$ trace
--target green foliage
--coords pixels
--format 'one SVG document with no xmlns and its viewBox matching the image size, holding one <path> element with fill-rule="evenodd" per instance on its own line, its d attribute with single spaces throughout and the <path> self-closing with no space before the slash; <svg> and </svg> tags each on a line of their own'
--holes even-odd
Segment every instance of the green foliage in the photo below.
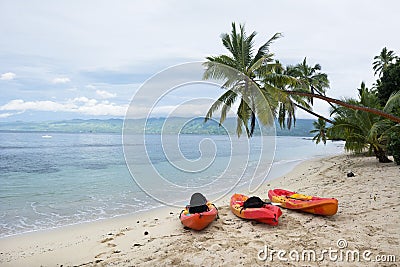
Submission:
<svg viewBox="0 0 400 267">
<path fill-rule="evenodd" d="M 327 130 L 326 123 L 323 119 L 319 118 L 318 119 L 318 120 L 313 122 L 313 125 L 315 129 L 310 131 L 310 133 L 315 133 L 317 134 L 313 137 L 313 141 L 317 142 L 315 143 L 317 144 L 321 142 L 321 141 L 325 144 L 326 144 L 327 138 Z"/>
<path fill-rule="evenodd" d="M 394 63 L 394 61 L 398 60 L 398 58 L 395 54 L 394 51 L 388 51 L 386 47 L 384 47 L 379 55 L 374 57 L 373 68 L 375 72 L 374 75 L 379 74 L 380 77 L 384 71 L 385 71 L 387 67 L 393 63 Z"/>
<path fill-rule="evenodd" d="M 388 151 L 393 157 L 397 165 L 400 165 L 400 126 L 397 127 L 397 132 L 393 131 L 390 136 L 390 140 L 388 144 Z"/>
<path fill-rule="evenodd" d="M 321 95 L 325 95 L 326 89 L 330 88 L 329 87 L 329 82 L 327 74 L 320 72 L 322 67 L 318 64 L 315 64 L 314 67 L 309 66 L 306 61 L 306 58 L 304 58 L 303 62 L 294 66 L 287 66 L 287 74 L 297 78 L 300 82 L 296 89 L 302 89 L 307 92 L 320 94 Z M 312 98 L 308 100 L 313 103 Z"/>
<path fill-rule="evenodd" d="M 229 51 L 229 55 L 224 55 L 207 57 L 207 61 L 204 65 L 206 69 L 203 76 L 204 79 L 217 79 L 223 81 L 223 88 L 231 90 L 223 94 L 208 110 L 205 121 L 209 120 L 216 111 L 221 110 L 220 125 L 224 122 L 228 110 L 236 103 L 238 107 L 237 112 L 237 126 L 236 131 L 239 137 L 244 129 L 248 137 L 253 136 L 256 119 L 263 125 L 272 123 L 273 116 L 278 119 L 280 126 L 290 128 L 295 122 L 295 108 L 299 106 L 306 111 L 312 108 L 307 104 L 313 101 L 305 97 L 286 94 L 283 90 L 299 90 L 324 94 L 324 90 L 330 85 L 326 75 L 318 72 L 322 68 L 317 64 L 311 68 L 306 63 L 306 58 L 303 63 L 293 67 L 298 78 L 291 74 L 277 61 L 273 59 L 273 55 L 269 50 L 270 45 L 282 36 L 279 32 L 274 35 L 255 52 L 254 45 L 255 31 L 247 36 L 243 24 L 237 29 L 236 24 L 232 22 L 232 30 L 230 34 L 224 33 L 221 37 L 223 46 Z"/>
<path fill-rule="evenodd" d="M 400 61 L 397 62 L 397 63 L 387 66 L 383 72 L 383 74 L 377 87 L 379 100 L 382 106 L 384 105 L 392 94 L 398 91 L 400 91 Z"/>
<path fill-rule="evenodd" d="M 385 119 L 372 113 L 357 110 L 345 109 L 338 106 L 334 123 L 328 130 L 329 137 L 346 140 L 345 149 L 356 153 L 364 152 L 367 148 L 369 154 L 374 154 L 378 158 L 380 162 L 390 162 L 387 156 L 387 144 L 388 136 L 392 131 L 395 123 Z M 359 100 L 347 99 L 346 102 L 352 103 L 356 103 L 359 105 L 372 108 L 379 108 L 379 102 L 376 91 L 370 90 L 363 83 L 359 91 Z"/>
</svg>

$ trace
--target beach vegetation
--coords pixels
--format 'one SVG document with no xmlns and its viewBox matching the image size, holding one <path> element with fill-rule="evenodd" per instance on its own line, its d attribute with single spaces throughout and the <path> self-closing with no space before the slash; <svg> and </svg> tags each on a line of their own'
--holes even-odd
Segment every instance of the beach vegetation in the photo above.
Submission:
<svg viewBox="0 0 400 267">
<path fill-rule="evenodd" d="M 318 118 L 318 120 L 313 122 L 313 125 L 315 129 L 311 130 L 310 133 L 316 133 L 312 140 L 316 142 L 316 144 L 318 144 L 322 141 L 325 145 L 326 144 L 327 138 L 327 130 L 326 121 L 320 118 Z"/>
<path fill-rule="evenodd" d="M 337 107 L 334 112 L 334 122 L 331 127 L 329 127 L 327 131 L 330 138 L 341 139 L 345 140 L 345 150 L 357 153 L 362 153 L 367 150 L 368 155 L 374 155 L 383 163 L 391 162 L 387 156 L 387 146 L 390 134 L 396 124 L 393 122 L 371 113 L 358 110 L 354 110 L 341 107 Z M 373 108 L 378 108 L 380 105 L 376 90 L 369 90 L 363 82 L 360 89 L 358 89 L 359 93 L 358 99 L 354 99 L 350 98 L 345 100 L 346 102 Z"/>
<path fill-rule="evenodd" d="M 390 141 L 388 145 L 388 151 L 393 157 L 397 165 L 400 165 L 400 131 L 399 126 L 397 126 L 398 130 L 397 132 L 393 131 L 390 136 Z"/>
<path fill-rule="evenodd" d="M 381 78 L 379 79 L 378 79 L 376 88 L 377 88 L 378 95 L 381 105 L 384 106 L 387 101 L 392 94 L 400 90 L 400 61 L 397 61 L 397 62 L 393 64 L 386 67 Z"/>
<path fill-rule="evenodd" d="M 318 118 L 311 133 L 315 134 L 313 141 L 326 143 L 327 139 L 338 139 L 346 141 L 345 150 L 360 153 L 367 150 L 369 154 L 373 154 L 382 162 L 389 162 L 388 156 L 388 146 L 395 138 L 400 121 L 399 106 L 397 100 L 399 96 L 393 93 L 398 90 L 399 66 L 397 66 L 398 58 L 393 51 L 384 48 L 379 55 L 374 58 L 373 69 L 379 77 L 374 87 L 370 90 L 362 82 L 358 99 L 335 99 L 326 95 L 326 91 L 329 87 L 329 80 L 327 75 L 321 71 L 322 67 L 318 63 L 310 67 L 306 58 L 300 63 L 295 65 L 283 66 L 270 50 L 271 43 L 282 37 L 281 33 L 274 34 L 269 40 L 256 50 L 254 46 L 256 31 L 247 36 L 244 25 L 232 24 L 232 31 L 221 35 L 222 43 L 229 53 L 217 56 L 209 56 L 204 64 L 205 68 L 203 80 L 215 79 L 223 81 L 222 88 L 226 90 L 210 107 L 204 121 L 211 119 L 217 111 L 220 111 L 219 121 L 220 125 L 226 120 L 227 113 L 231 108 L 236 107 L 237 123 L 236 132 L 239 137 L 244 129 L 249 138 L 253 136 L 256 122 L 266 125 L 272 123 L 271 115 L 278 121 L 281 128 L 289 128 L 296 123 L 296 109 L 301 109 Z M 313 111 L 314 98 L 326 101 L 331 107 L 331 118 L 327 118 Z M 263 109 L 258 96 L 255 92 L 262 95 Z"/>
<path fill-rule="evenodd" d="M 280 102 L 276 100 L 279 97 L 275 94 L 280 91 L 273 84 L 297 84 L 296 79 L 284 73 L 281 64 L 273 59 L 273 55 L 270 51 L 270 45 L 283 35 L 277 32 L 256 51 L 254 47 L 254 38 L 257 33 L 253 31 L 249 36 L 245 31 L 244 25 L 239 25 L 238 29 L 236 24 L 232 22 L 232 30 L 230 34 L 225 33 L 221 35 L 222 43 L 225 48 L 229 51 L 229 55 L 211 56 L 207 57 L 203 78 L 207 80 L 212 79 L 223 80 L 223 87 L 229 89 L 218 98 L 209 109 L 205 118 L 206 123 L 218 109 L 221 113 L 219 121 L 221 125 L 225 120 L 229 109 L 236 103 L 238 103 L 237 112 L 237 124 L 236 131 L 238 136 L 241 135 L 244 128 L 248 137 L 253 136 L 257 118 L 263 124 L 269 124 L 273 122 L 273 118 L 270 117 L 271 111 L 275 116 L 277 109 L 280 104 L 285 106 L 285 113 L 289 114 L 290 119 L 294 117 L 293 106 L 289 98 L 282 98 Z M 260 84 L 268 85 L 272 90 L 262 92 L 265 101 L 268 103 L 270 110 L 263 108 L 257 108 L 257 101 L 262 100 L 253 96 L 254 90 L 254 86 L 258 88 Z M 237 73 L 243 74 L 238 76 Z"/>
<path fill-rule="evenodd" d="M 374 57 L 373 68 L 375 76 L 377 73 L 379 77 L 381 77 L 384 71 L 392 64 L 396 61 L 398 60 L 398 58 L 392 50 L 388 50 L 385 46 L 380 53 L 380 54 Z"/>
<path fill-rule="evenodd" d="M 238 27 L 233 22 L 231 33 L 225 33 L 221 35 L 222 44 L 230 53 L 217 56 L 209 56 L 204 64 L 205 68 L 203 79 L 207 80 L 214 79 L 222 81 L 225 91 L 210 107 L 205 118 L 205 122 L 212 118 L 216 112 L 220 111 L 219 121 L 221 125 L 225 120 L 228 112 L 232 107 L 236 107 L 237 123 L 236 131 L 238 136 L 242 134 L 244 128 L 248 138 L 253 135 L 257 119 L 263 125 L 271 124 L 273 120 L 272 116 L 277 118 L 281 127 L 290 127 L 296 123 L 295 110 L 299 108 L 332 124 L 332 121 L 312 111 L 313 99 L 317 98 L 326 101 L 335 109 L 337 105 L 352 109 L 365 111 L 388 119 L 400 123 L 400 117 L 385 112 L 381 109 L 358 105 L 354 103 L 328 97 L 324 94 L 329 85 L 328 76 L 321 72 L 321 65 L 309 66 L 305 57 L 302 63 L 292 66 L 284 67 L 278 60 L 274 59 L 274 54 L 270 51 L 270 47 L 273 42 L 282 37 L 282 33 L 276 33 L 265 43 L 256 50 L 254 46 L 254 39 L 257 33 L 253 31 L 249 36 L 246 32 L 243 24 Z M 255 95 L 261 93 L 261 98 Z M 387 68 L 382 65 L 382 69 Z"/>
</svg>

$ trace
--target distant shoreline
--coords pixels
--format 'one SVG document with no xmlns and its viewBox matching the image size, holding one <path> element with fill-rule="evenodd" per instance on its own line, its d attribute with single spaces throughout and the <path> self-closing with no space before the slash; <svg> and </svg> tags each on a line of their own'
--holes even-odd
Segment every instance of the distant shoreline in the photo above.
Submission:
<svg viewBox="0 0 400 267">
<path fill-rule="evenodd" d="M 164 124 L 167 118 L 151 118 L 147 120 L 143 119 L 138 119 L 128 125 L 132 134 L 142 134 L 144 125 L 146 128 L 146 134 L 162 134 L 209 135 L 236 135 L 236 119 L 230 118 L 227 119 L 221 127 L 217 121 L 208 121 L 206 124 L 202 118 L 191 119 L 175 117 L 176 118 L 168 118 L 168 124 Z M 122 134 L 124 125 L 124 119 L 114 119 L 102 120 L 96 119 L 86 120 L 75 119 L 75 120 L 35 122 L 0 122 L 0 133 L 36 133 L 95 133 L 118 134 Z M 314 120 L 308 119 L 298 119 L 295 126 L 290 129 L 281 129 L 277 120 L 275 123 L 275 130 L 270 127 L 263 127 L 263 131 L 264 135 L 290 136 L 311 137 L 310 130 L 312 130 Z M 254 136 L 260 136 L 260 131 L 257 125 Z"/>
</svg>

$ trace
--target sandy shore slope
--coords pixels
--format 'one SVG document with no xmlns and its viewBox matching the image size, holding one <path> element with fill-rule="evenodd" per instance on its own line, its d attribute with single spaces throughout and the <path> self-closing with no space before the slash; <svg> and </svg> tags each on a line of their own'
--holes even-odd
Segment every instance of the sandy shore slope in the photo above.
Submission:
<svg viewBox="0 0 400 267">
<path fill-rule="evenodd" d="M 375 158 L 358 157 L 344 155 L 323 159 L 316 159 L 299 164 L 291 173 L 271 182 L 266 182 L 259 192 L 259 196 L 266 198 L 268 189 L 281 188 L 324 197 L 336 197 L 339 201 L 339 212 L 331 217 L 325 217 L 284 210 L 278 226 L 274 227 L 243 220 L 234 216 L 229 209 L 227 200 L 217 203 L 220 208 L 220 219 L 201 232 L 197 232 L 184 229 L 177 218 L 180 210 L 172 208 L 165 208 L 135 215 L 26 234 L 0 239 L 0 266 L 168 266 L 172 265 L 193 266 L 235 266 L 239 265 L 254 266 L 337 266 L 400 266 L 400 167 L 393 164 L 379 164 Z M 330 248 L 338 250 L 338 254 L 325 255 L 323 261 L 303 261 L 301 253 L 307 250 L 315 250 L 317 258 L 322 257 L 321 250 Z M 359 251 L 361 263 L 348 262 L 345 254 L 349 251 Z M 289 260 L 287 262 L 281 261 L 276 254 L 270 254 L 271 250 L 283 250 L 287 253 L 281 257 Z M 336 245 L 339 238 L 347 241 L 347 247 L 341 249 Z M 396 256 L 396 262 L 377 263 L 376 259 L 394 260 L 389 255 Z M 267 255 L 262 251 L 266 245 L 269 255 L 266 260 L 259 260 Z M 335 255 L 344 254 L 341 262 L 335 261 Z M 356 177 L 347 178 L 346 173 L 351 170 Z M 294 261 L 297 252 L 299 255 L 299 262 Z M 367 254 L 365 259 L 361 256 Z"/>
</svg>

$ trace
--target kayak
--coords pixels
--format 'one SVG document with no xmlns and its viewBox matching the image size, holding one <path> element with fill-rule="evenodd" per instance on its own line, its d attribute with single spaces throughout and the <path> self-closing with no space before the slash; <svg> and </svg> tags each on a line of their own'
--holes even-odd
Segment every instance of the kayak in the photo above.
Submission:
<svg viewBox="0 0 400 267">
<path fill-rule="evenodd" d="M 181 213 L 179 217 L 183 225 L 189 228 L 200 231 L 207 227 L 210 223 L 216 219 L 218 214 L 217 208 L 210 202 L 207 202 L 208 210 L 203 212 L 197 213 L 190 213 L 189 211 L 189 207 L 186 207 Z"/>
<path fill-rule="evenodd" d="M 268 196 L 271 201 L 276 203 L 280 203 L 280 206 L 289 209 L 299 210 L 310 213 L 314 214 L 330 216 L 336 214 L 338 209 L 338 200 L 334 198 L 324 198 L 313 196 L 304 195 L 289 191 L 281 189 L 268 190 Z"/>
<path fill-rule="evenodd" d="M 234 194 L 231 198 L 230 203 L 230 207 L 233 213 L 240 218 L 254 220 L 263 223 L 271 225 L 278 225 L 278 219 L 282 214 L 282 213 L 279 207 L 273 205 L 265 204 L 259 208 L 243 208 L 245 201 L 250 197 L 240 194 Z"/>
</svg>

